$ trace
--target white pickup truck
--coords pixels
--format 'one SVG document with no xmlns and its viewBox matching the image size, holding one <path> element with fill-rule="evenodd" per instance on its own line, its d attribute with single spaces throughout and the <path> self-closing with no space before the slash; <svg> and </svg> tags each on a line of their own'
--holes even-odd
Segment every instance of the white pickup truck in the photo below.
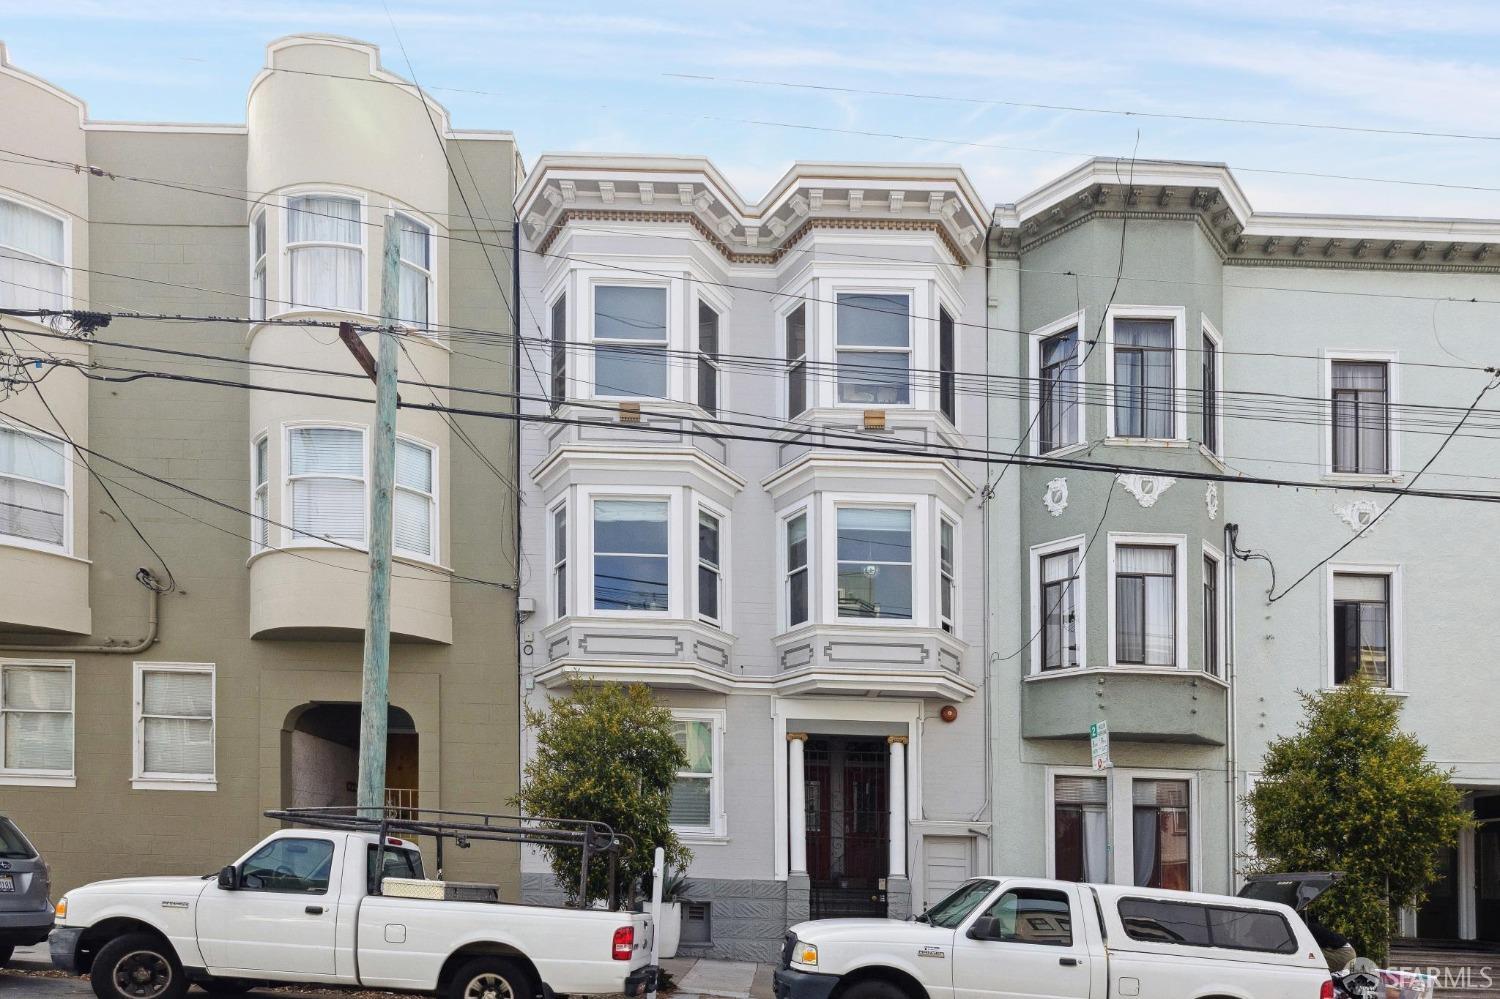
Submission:
<svg viewBox="0 0 1500 999">
<path fill-rule="evenodd" d="M 977 878 L 966 883 L 915 921 L 837 919 L 800 923 L 789 932 L 775 981 L 777 999 L 1053 999 L 1319 999 L 1333 996 L 1333 985 L 1325 959 L 1304 922 L 1286 905 L 1213 895 L 1019 878 Z"/>
<path fill-rule="evenodd" d="M 191 982 L 211 993 L 235 994 L 262 982 L 325 983 L 438 993 L 450 999 L 531 999 L 559 994 L 639 994 L 653 985 L 650 916 L 632 912 L 528 906 L 462 900 L 466 887 L 425 880 L 421 853 L 413 841 L 369 832 L 311 828 L 278 830 L 214 877 L 154 877 L 101 881 L 70 891 L 58 901 L 50 947 L 53 965 L 73 973 L 89 972 L 99 999 L 180 999 Z"/>
</svg>

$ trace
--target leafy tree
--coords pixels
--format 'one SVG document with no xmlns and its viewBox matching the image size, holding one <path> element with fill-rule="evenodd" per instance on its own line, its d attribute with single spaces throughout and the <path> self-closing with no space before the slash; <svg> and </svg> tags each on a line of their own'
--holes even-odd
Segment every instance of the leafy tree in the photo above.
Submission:
<svg viewBox="0 0 1500 999">
<path fill-rule="evenodd" d="M 688 765 L 686 754 L 673 737 L 671 713 L 642 685 L 578 683 L 568 696 L 552 700 L 544 711 L 527 707 L 525 724 L 536 731 L 537 750 L 525 768 L 521 790 L 514 803 L 531 816 L 602 821 L 631 840 L 619 854 L 617 869 L 621 889 L 652 872 L 655 847 L 664 846 L 668 867 L 684 867 L 693 858 L 668 825 L 672 791 L 677 772 Z M 591 858 L 586 899 L 579 900 L 581 847 L 552 845 L 541 847 L 570 902 L 588 904 L 608 896 L 608 872 L 605 858 Z"/>
<path fill-rule="evenodd" d="M 1437 873 L 1439 850 L 1453 846 L 1471 818 L 1461 809 L 1461 793 L 1450 783 L 1449 774 L 1428 761 L 1426 747 L 1399 728 L 1400 701 L 1359 681 L 1333 690 L 1301 694 L 1305 715 L 1296 734 L 1276 740 L 1267 749 L 1260 780 L 1248 799 L 1256 870 L 1267 872 L 1342 870 L 1345 878 L 1313 906 L 1315 917 L 1348 937 L 1361 955 L 1383 963 L 1392 932 L 1395 907 L 1420 905 Z"/>
</svg>

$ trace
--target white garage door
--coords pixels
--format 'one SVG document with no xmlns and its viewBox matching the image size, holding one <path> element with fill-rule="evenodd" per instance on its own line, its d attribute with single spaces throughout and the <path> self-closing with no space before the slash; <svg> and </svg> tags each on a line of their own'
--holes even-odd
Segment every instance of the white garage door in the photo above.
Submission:
<svg viewBox="0 0 1500 999">
<path fill-rule="evenodd" d="M 926 836 L 924 840 L 924 909 L 929 908 L 954 890 L 972 875 L 972 838 L 963 836 Z"/>
</svg>

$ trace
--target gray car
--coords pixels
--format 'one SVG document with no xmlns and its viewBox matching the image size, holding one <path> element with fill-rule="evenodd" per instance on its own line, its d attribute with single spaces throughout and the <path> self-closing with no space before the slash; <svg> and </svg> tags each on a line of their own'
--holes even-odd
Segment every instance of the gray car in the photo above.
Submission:
<svg viewBox="0 0 1500 999">
<path fill-rule="evenodd" d="M 0 814 L 0 967 L 4 967 L 9 960 L 15 947 L 35 944 L 46 940 L 53 926 L 54 913 L 50 895 L 49 869 L 39 853 L 13 822 Z"/>
</svg>

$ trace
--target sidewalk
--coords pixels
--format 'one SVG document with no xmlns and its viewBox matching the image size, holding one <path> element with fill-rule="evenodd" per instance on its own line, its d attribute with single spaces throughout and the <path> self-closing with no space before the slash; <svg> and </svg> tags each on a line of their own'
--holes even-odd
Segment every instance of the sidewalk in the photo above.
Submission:
<svg viewBox="0 0 1500 999">
<path fill-rule="evenodd" d="M 52 970 L 48 945 L 44 942 L 39 944 L 15 948 L 14 953 L 7 967 L 23 970 Z"/>
</svg>

